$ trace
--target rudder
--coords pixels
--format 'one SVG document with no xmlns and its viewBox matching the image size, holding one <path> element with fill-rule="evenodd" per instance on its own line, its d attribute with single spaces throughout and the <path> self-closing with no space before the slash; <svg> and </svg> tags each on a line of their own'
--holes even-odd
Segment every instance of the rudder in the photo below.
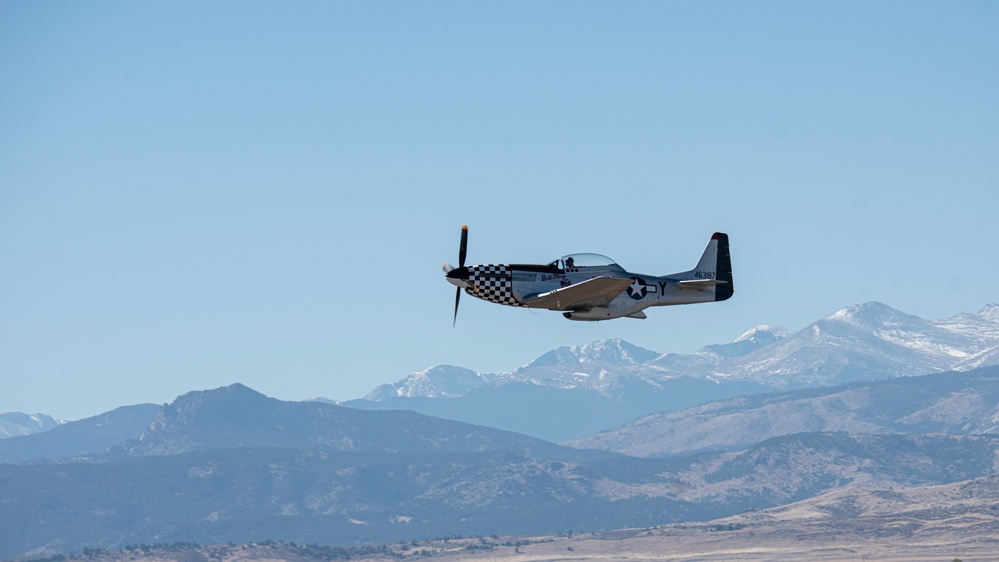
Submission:
<svg viewBox="0 0 999 562">
<path fill-rule="evenodd" d="M 716 268 L 716 280 L 725 282 L 715 286 L 715 301 L 721 301 L 726 300 L 732 296 L 734 292 L 733 276 L 728 235 L 725 233 L 715 233 L 712 239 L 717 241 Z"/>
</svg>

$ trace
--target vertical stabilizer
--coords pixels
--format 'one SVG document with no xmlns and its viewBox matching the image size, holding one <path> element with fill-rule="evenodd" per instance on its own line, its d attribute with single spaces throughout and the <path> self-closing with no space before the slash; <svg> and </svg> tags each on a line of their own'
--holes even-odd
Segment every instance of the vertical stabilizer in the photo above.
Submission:
<svg viewBox="0 0 999 562">
<path fill-rule="evenodd" d="M 726 300 L 732 296 L 734 292 L 733 276 L 729 245 L 728 235 L 724 233 L 714 233 L 712 240 L 717 242 L 716 257 L 716 280 L 723 282 L 715 286 L 715 301 L 721 301 Z"/>
<path fill-rule="evenodd" d="M 710 285 L 713 289 L 715 294 L 715 301 L 721 301 L 726 300 L 732 296 L 734 292 L 731 260 L 729 248 L 729 242 L 727 234 L 718 232 L 713 235 L 694 269 L 684 274 L 691 279 L 687 281 L 680 281 L 681 285 L 696 286 Z"/>
</svg>

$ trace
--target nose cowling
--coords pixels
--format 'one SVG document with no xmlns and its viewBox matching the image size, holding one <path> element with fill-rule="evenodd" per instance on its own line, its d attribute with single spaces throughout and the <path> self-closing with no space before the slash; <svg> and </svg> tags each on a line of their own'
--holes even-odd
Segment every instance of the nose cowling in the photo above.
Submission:
<svg viewBox="0 0 999 562">
<path fill-rule="evenodd" d="M 464 266 L 452 269 L 446 273 L 446 278 L 449 283 L 461 288 L 467 288 L 470 275 L 468 267 Z"/>
</svg>

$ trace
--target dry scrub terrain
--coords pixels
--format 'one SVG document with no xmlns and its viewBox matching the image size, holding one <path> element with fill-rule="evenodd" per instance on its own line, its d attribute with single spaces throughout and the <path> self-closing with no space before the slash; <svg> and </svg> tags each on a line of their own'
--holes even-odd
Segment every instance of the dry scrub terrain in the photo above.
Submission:
<svg viewBox="0 0 999 562">
<path fill-rule="evenodd" d="M 649 529 L 523 537 L 459 537 L 429 541 L 416 541 L 347 549 L 275 543 L 251 545 L 203 547 L 159 547 L 112 552 L 90 552 L 83 559 L 99 562 L 206 562 L 358 560 L 569 561 L 701 561 L 846 561 L 949 562 L 957 558 L 965 562 L 999 561 L 999 477 L 989 477 L 955 484 L 890 491 L 852 488 L 778 508 L 747 513 L 707 523 L 663 526 Z"/>
</svg>

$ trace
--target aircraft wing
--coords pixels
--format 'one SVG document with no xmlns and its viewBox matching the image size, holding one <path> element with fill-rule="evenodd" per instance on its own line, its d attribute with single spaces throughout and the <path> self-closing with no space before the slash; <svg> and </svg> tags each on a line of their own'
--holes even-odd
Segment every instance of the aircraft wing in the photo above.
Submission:
<svg viewBox="0 0 999 562">
<path fill-rule="evenodd" d="M 564 288 L 532 296 L 525 297 L 522 302 L 532 308 L 546 308 L 552 310 L 574 310 L 607 305 L 631 284 L 633 280 L 629 278 L 596 277 Z"/>
</svg>

